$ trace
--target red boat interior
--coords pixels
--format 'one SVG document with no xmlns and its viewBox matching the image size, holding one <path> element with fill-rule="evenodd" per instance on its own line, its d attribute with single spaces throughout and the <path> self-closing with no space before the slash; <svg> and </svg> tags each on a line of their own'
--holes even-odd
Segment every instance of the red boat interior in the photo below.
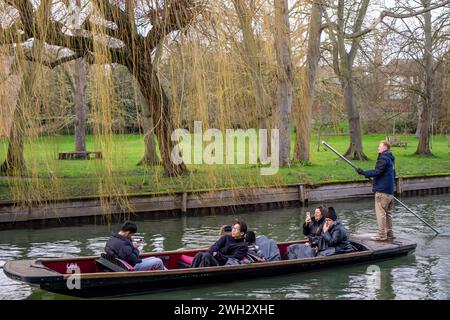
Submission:
<svg viewBox="0 0 450 320">
<path fill-rule="evenodd" d="M 74 258 L 72 259 L 44 260 L 40 261 L 44 266 L 61 274 L 70 274 L 79 273 L 83 274 L 88 273 L 98 273 L 106 271 L 99 262 L 97 258 Z M 171 270 L 185 268 L 186 266 L 191 264 L 194 257 L 201 250 L 198 249 L 194 250 L 185 250 L 178 252 L 171 252 L 168 254 L 163 252 L 159 254 L 142 254 L 140 258 L 146 258 L 150 256 L 157 257 L 162 259 L 167 269 Z M 289 245 L 293 244 L 293 242 L 288 243 L 277 244 L 280 251 L 281 257 L 285 257 L 285 254 Z M 360 244 L 351 242 L 355 251 L 364 251 L 369 249 Z M 297 243 L 301 243 L 305 241 L 300 241 Z"/>
</svg>

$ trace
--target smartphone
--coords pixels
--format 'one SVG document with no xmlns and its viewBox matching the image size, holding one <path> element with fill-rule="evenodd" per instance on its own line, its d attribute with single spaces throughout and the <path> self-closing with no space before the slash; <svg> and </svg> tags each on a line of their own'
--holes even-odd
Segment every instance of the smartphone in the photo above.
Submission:
<svg viewBox="0 0 450 320">
<path fill-rule="evenodd" d="M 312 218 L 311 217 L 311 215 L 309 211 L 307 212 L 306 213 L 306 217 Z"/>
</svg>

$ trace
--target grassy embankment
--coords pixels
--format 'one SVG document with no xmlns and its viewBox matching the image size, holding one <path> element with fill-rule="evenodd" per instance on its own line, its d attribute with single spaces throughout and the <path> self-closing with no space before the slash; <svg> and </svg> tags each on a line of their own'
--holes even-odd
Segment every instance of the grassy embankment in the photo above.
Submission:
<svg viewBox="0 0 450 320">
<path fill-rule="evenodd" d="M 317 141 L 312 141 L 312 162 L 306 165 L 295 162 L 288 168 L 281 168 L 275 176 L 261 176 L 259 165 L 188 165 L 189 172 L 181 178 L 169 178 L 164 176 L 161 167 L 136 167 L 143 153 L 143 137 L 139 135 L 116 136 L 111 152 L 114 156 L 101 160 L 85 161 L 81 160 L 63 161 L 56 160 L 58 152 L 73 150 L 73 136 L 62 136 L 55 138 L 40 138 L 39 142 L 27 143 L 25 152 L 30 177 L 39 177 L 38 189 L 42 187 L 41 198 L 57 198 L 94 196 L 99 194 L 99 180 L 105 181 L 105 172 L 111 172 L 112 179 L 122 187 L 122 191 L 131 194 L 186 191 L 227 188 L 282 185 L 304 183 L 319 183 L 330 181 L 364 180 L 349 166 L 339 160 L 332 152 L 321 149 L 317 152 Z M 393 152 L 396 157 L 397 176 L 417 176 L 450 173 L 450 159 L 447 136 L 434 136 L 432 142 L 433 156 L 426 157 L 414 155 L 418 142 L 413 135 L 406 137 L 408 144 L 407 149 L 394 147 Z M 364 149 L 370 160 L 365 162 L 355 161 L 355 163 L 365 169 L 373 168 L 376 160 L 378 142 L 383 139 L 384 135 L 365 135 L 363 139 Z M 12 189 L 15 180 L 0 176 L 0 200 L 14 200 Z M 333 136 L 325 138 L 334 148 L 343 153 L 348 145 L 348 136 Z M 0 160 L 4 161 L 6 153 L 6 140 L 0 140 Z M 92 137 L 88 137 L 88 150 L 96 150 L 96 144 Z M 36 189 L 31 182 L 31 189 Z"/>
</svg>

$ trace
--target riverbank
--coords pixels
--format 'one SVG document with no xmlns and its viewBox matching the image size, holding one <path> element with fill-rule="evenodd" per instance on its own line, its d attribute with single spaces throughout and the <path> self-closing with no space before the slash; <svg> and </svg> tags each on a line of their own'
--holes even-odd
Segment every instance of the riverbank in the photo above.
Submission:
<svg viewBox="0 0 450 320">
<path fill-rule="evenodd" d="M 32 224 L 45 224 L 49 222 L 53 224 L 61 224 L 65 221 L 90 221 L 99 219 L 108 222 L 121 220 L 124 216 L 128 219 L 144 218 L 148 216 L 158 217 L 162 214 L 167 216 L 184 215 L 210 214 L 243 211 L 264 210 L 293 206 L 307 205 L 311 203 L 337 201 L 362 198 L 373 197 L 371 183 L 367 181 L 357 182 L 331 182 L 312 185 L 308 184 L 292 185 L 277 187 L 228 189 L 199 192 L 186 192 L 170 194 L 158 194 L 136 195 L 126 197 L 130 210 L 125 210 L 119 205 L 110 205 L 106 214 L 101 199 L 97 197 L 86 197 L 82 199 L 68 199 L 57 201 L 32 203 L 26 206 L 21 206 L 17 203 L 12 201 L 0 201 L 0 228 L 4 229 L 22 227 L 26 227 Z M 396 178 L 396 193 L 403 196 L 434 195 L 450 192 L 450 175 L 437 175 L 428 177 Z"/>
<path fill-rule="evenodd" d="M 124 135 L 115 137 L 114 159 L 94 160 L 56 160 L 59 151 L 67 151 L 73 149 L 73 137 L 65 136 L 50 138 L 42 138 L 38 141 L 26 144 L 25 154 L 29 169 L 29 178 L 19 179 L 0 177 L 0 200 L 9 201 L 14 200 L 39 201 L 97 196 L 105 192 L 105 180 L 108 186 L 112 186 L 113 195 L 128 195 L 133 196 L 153 194 L 189 193 L 211 191 L 227 189 L 276 187 L 305 184 L 314 185 L 332 182 L 365 181 L 351 167 L 340 161 L 333 153 L 322 148 L 317 149 L 317 141 L 311 143 L 311 163 L 305 165 L 295 161 L 289 168 L 281 168 L 275 176 L 261 176 L 259 165 L 189 165 L 187 174 L 174 178 L 165 177 L 161 166 L 140 167 L 136 165 L 143 154 L 143 137 L 139 135 Z M 407 148 L 393 148 L 393 152 L 396 157 L 397 176 L 404 177 L 430 176 L 450 173 L 450 159 L 447 136 L 433 136 L 433 156 L 424 157 L 414 155 L 417 145 L 417 140 L 413 135 L 401 137 L 407 144 Z M 385 135 L 365 135 L 363 139 L 364 149 L 369 161 L 355 161 L 356 164 L 366 169 L 373 168 L 376 161 L 378 143 Z M 331 136 L 324 139 L 343 153 L 348 145 L 348 136 Z M 89 136 L 88 141 L 88 150 L 95 150 L 98 142 Z M 0 142 L 0 160 L 6 155 L 6 141 Z M 105 162 L 109 163 L 110 167 L 105 167 Z"/>
</svg>

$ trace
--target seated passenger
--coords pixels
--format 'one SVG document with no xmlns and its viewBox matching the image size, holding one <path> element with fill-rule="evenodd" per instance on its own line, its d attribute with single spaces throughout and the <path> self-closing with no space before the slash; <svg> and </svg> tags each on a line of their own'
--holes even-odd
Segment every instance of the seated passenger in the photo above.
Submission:
<svg viewBox="0 0 450 320">
<path fill-rule="evenodd" d="M 196 254 L 192 263 L 191 268 L 201 267 L 220 266 L 227 264 L 238 264 L 247 255 L 248 249 L 247 245 L 244 240 L 244 236 L 247 231 L 247 226 L 245 222 L 239 220 L 232 226 L 232 235 L 224 235 L 205 252 L 200 252 Z"/>
<path fill-rule="evenodd" d="M 263 254 L 259 247 L 256 243 L 256 236 L 255 232 L 251 231 L 247 231 L 245 235 L 245 241 L 247 244 L 248 248 L 248 252 L 247 256 L 248 262 L 252 263 L 253 262 L 260 262 L 265 261 Z"/>
<path fill-rule="evenodd" d="M 105 251 L 107 254 L 123 260 L 133 267 L 134 267 L 135 271 L 162 270 L 166 270 L 162 261 L 160 258 L 152 257 L 141 260 L 138 248 L 138 244 L 132 242 L 132 237 L 137 231 L 137 227 L 135 223 L 130 221 L 126 221 L 119 232 L 112 235 L 106 244 Z"/>
<path fill-rule="evenodd" d="M 261 235 L 256 238 L 256 244 L 261 252 L 262 255 L 266 261 L 276 261 L 281 260 L 281 256 L 280 251 L 275 241 L 275 240 L 267 238 L 265 235 Z"/>
<path fill-rule="evenodd" d="M 323 226 L 322 233 L 322 243 L 319 249 L 318 256 L 328 256 L 336 254 L 353 252 L 353 250 L 349 240 L 348 239 L 347 233 L 345 228 L 341 221 L 337 219 L 336 213 L 333 207 L 330 207 L 325 215 L 325 222 Z"/>
<path fill-rule="evenodd" d="M 309 212 L 307 212 L 305 222 L 303 225 L 303 234 L 308 237 L 311 238 L 311 237 L 320 236 L 323 227 L 324 221 L 325 220 L 324 215 L 327 213 L 328 209 L 326 205 L 321 205 L 316 208 L 314 213 L 314 217 L 311 217 Z"/>
<path fill-rule="evenodd" d="M 219 235 L 219 236 L 230 235 L 231 235 L 232 230 L 232 226 L 230 225 L 224 225 L 220 228 Z"/>
<path fill-rule="evenodd" d="M 316 208 L 314 213 L 314 217 L 311 217 L 309 212 L 307 212 L 305 222 L 303 225 L 303 234 L 308 237 L 308 241 L 304 244 L 296 244 L 290 245 L 287 249 L 287 255 L 288 259 L 298 259 L 315 257 L 319 249 L 323 227 L 325 220 L 325 215 L 328 211 L 327 205 L 321 205 Z"/>
</svg>

